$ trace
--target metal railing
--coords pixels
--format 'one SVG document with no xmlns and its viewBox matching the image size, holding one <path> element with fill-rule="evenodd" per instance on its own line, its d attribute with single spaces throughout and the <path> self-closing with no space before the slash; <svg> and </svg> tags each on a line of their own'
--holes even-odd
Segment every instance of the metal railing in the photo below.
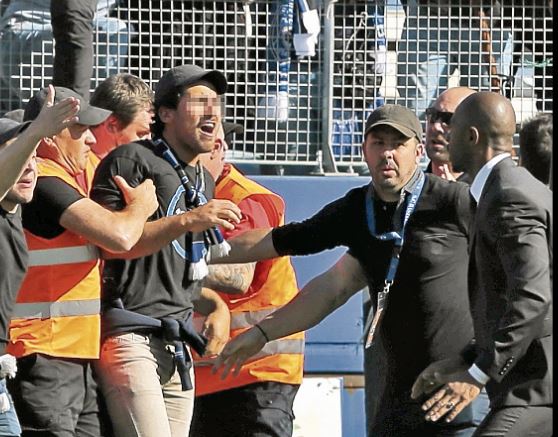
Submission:
<svg viewBox="0 0 558 437">
<path fill-rule="evenodd" d="M 330 172 L 350 172 L 363 167 L 360 149 L 364 120 L 373 109 L 386 102 L 397 102 L 413 108 L 422 119 L 424 111 L 444 88 L 461 84 L 480 90 L 498 90 L 511 97 L 520 124 L 539 110 L 552 111 L 552 19 L 545 0 L 518 0 L 502 6 L 493 1 L 385 0 L 381 1 L 343 0 L 314 1 L 321 22 L 313 56 L 297 56 L 293 36 L 305 31 L 298 0 L 213 1 L 159 0 L 99 0 L 94 25 L 95 66 L 91 85 L 92 89 L 108 75 L 124 71 L 136 74 L 153 87 L 165 69 L 183 63 L 195 63 L 203 67 L 219 69 L 226 74 L 230 84 L 226 99 L 228 120 L 243 124 L 246 132 L 235 141 L 231 159 L 242 162 Z M 52 79 L 53 46 L 48 0 L 3 0 L 3 15 L 0 23 L 0 112 L 22 107 L 32 93 Z"/>
</svg>

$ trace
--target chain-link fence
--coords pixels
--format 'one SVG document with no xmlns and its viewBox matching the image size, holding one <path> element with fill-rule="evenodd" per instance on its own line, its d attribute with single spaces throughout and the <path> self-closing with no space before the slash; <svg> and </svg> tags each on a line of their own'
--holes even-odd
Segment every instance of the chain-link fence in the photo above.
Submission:
<svg viewBox="0 0 558 437">
<path fill-rule="evenodd" d="M 552 111 L 552 12 L 549 0 L 459 0 L 454 1 L 416 0 L 351 1 L 313 0 L 196 1 L 176 0 L 99 0 L 94 23 L 94 43 L 95 55 L 92 88 L 110 74 L 126 71 L 138 75 L 153 87 L 166 69 L 184 62 L 222 70 L 230 82 L 227 100 L 227 119 L 244 125 L 246 131 L 234 143 L 233 160 L 284 168 L 300 167 L 306 170 L 349 171 L 362 166 L 360 151 L 363 123 L 370 111 L 386 102 L 397 102 L 414 109 L 421 119 L 438 94 L 449 86 L 464 85 L 476 89 L 502 92 L 512 100 L 520 124 L 538 111 Z M 0 113 L 21 107 L 33 93 L 52 78 L 53 43 L 48 0 L 3 0 L 0 24 Z M 312 26 L 312 7 L 318 12 L 318 31 Z"/>
</svg>

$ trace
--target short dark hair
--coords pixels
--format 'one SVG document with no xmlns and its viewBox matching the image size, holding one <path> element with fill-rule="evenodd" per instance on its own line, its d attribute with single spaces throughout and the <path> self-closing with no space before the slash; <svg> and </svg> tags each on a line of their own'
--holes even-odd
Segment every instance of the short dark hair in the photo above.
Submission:
<svg viewBox="0 0 558 437">
<path fill-rule="evenodd" d="M 154 96 L 153 92 L 145 82 L 137 76 L 127 73 L 121 73 L 110 76 L 97 86 L 89 102 L 95 106 L 110 110 L 113 114 L 124 127 L 128 126 L 133 120 L 139 111 L 143 110 L 146 106 L 152 108 L 153 104 Z"/>
<path fill-rule="evenodd" d="M 553 122 L 551 113 L 540 113 L 526 122 L 520 131 L 519 136 L 519 140 L 521 163 L 530 173 L 542 182 L 548 184 L 549 180 L 552 155 L 552 138 Z"/>
<path fill-rule="evenodd" d="M 176 109 L 181 98 L 185 91 L 190 85 L 177 85 L 163 96 L 159 98 L 155 104 L 155 112 L 154 121 L 152 125 L 152 131 L 155 136 L 161 136 L 164 129 L 164 123 L 160 119 L 158 112 L 159 108 L 166 107 L 172 109 Z"/>
</svg>

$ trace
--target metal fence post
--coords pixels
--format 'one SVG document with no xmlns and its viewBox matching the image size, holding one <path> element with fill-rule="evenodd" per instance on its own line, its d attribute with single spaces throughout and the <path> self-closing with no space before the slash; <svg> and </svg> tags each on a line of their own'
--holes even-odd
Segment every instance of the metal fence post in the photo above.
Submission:
<svg viewBox="0 0 558 437">
<path fill-rule="evenodd" d="M 332 149 L 332 133 L 333 111 L 333 97 L 332 93 L 333 87 L 334 42 L 334 6 L 337 0 L 326 0 L 324 4 L 325 8 L 325 12 L 323 32 L 323 64 L 322 87 L 323 92 L 322 97 L 322 144 L 321 148 L 322 152 L 323 165 L 325 172 L 337 172 L 337 168 Z"/>
</svg>

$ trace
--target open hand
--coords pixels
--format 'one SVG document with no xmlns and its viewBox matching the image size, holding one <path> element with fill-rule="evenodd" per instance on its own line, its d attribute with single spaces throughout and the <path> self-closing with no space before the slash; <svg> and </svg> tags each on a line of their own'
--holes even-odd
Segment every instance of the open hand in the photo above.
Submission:
<svg viewBox="0 0 558 437">
<path fill-rule="evenodd" d="M 412 399 L 416 399 L 423 395 L 426 395 L 443 385 L 444 382 L 439 380 L 440 375 L 453 373 L 468 368 L 467 364 L 458 356 L 446 359 L 440 360 L 431 364 L 424 370 L 420 373 L 412 387 L 411 396 Z"/>
<path fill-rule="evenodd" d="M 426 412 L 425 419 L 428 421 L 436 421 L 445 416 L 445 421 L 450 422 L 467 406 L 478 396 L 483 386 L 472 377 L 466 369 L 463 369 L 448 373 L 444 373 L 437 371 L 432 375 L 434 385 L 438 385 L 443 384 L 443 386 L 422 405 L 422 409 Z"/>
<path fill-rule="evenodd" d="M 264 347 L 266 341 L 261 333 L 255 328 L 251 328 L 233 339 L 227 344 L 222 352 L 217 358 L 213 367 L 212 372 L 217 373 L 220 367 L 225 366 L 220 379 L 225 379 L 232 369 L 234 376 L 237 376 L 243 364 L 247 359 L 256 354 Z"/>
<path fill-rule="evenodd" d="M 227 311 L 210 313 L 206 318 L 204 322 L 204 327 L 202 333 L 208 340 L 204 357 L 213 357 L 221 353 L 229 338 L 230 332 L 230 313 L 227 308 Z"/>
<path fill-rule="evenodd" d="M 213 226 L 219 226 L 227 230 L 231 230 L 235 228 L 234 224 L 240 223 L 242 214 L 238 206 L 229 200 L 217 199 L 212 199 L 207 203 L 183 214 L 184 218 L 184 227 L 190 232 L 202 232 Z"/>
<path fill-rule="evenodd" d="M 43 106 L 39 114 L 33 122 L 31 126 L 41 133 L 41 137 L 49 137 L 57 134 L 64 129 L 78 122 L 77 114 L 80 108 L 78 99 L 71 97 L 65 99 L 55 104 L 55 89 L 53 85 L 49 85 L 48 90 L 47 97 Z"/>
</svg>

